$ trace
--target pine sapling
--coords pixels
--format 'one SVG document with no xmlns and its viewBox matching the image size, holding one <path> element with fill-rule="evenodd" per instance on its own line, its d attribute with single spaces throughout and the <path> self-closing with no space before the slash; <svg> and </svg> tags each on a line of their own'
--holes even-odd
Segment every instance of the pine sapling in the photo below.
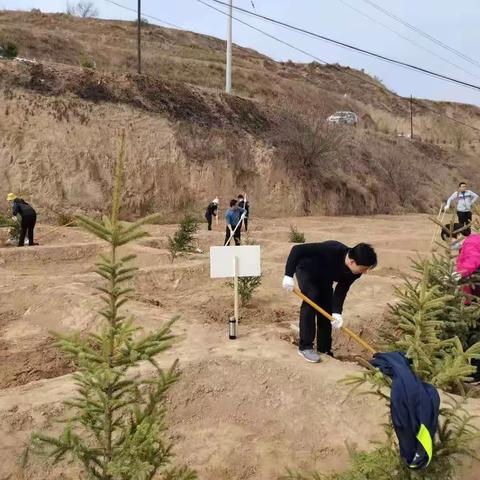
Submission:
<svg viewBox="0 0 480 480">
<path fill-rule="evenodd" d="M 297 228 L 291 224 L 290 228 L 290 232 L 289 239 L 290 243 L 305 243 L 305 236 L 303 232 L 299 232 Z"/>
<path fill-rule="evenodd" d="M 44 455 L 51 463 L 74 462 L 83 468 L 79 478 L 106 480 L 190 480 L 197 477 L 189 468 L 172 466 L 172 444 L 166 433 L 165 417 L 166 413 L 165 394 L 179 376 L 175 363 L 165 371 L 158 364 L 158 355 L 169 349 L 174 341 L 170 322 L 152 333 L 144 334 L 131 317 L 122 312 L 132 290 L 127 285 L 137 269 L 131 265 L 134 255 L 121 256 L 119 248 L 147 235 L 140 226 L 152 220 L 153 216 L 144 218 L 129 225 L 119 221 L 125 154 L 125 135 L 123 133 L 119 157 L 116 163 L 111 215 L 98 222 L 85 216 L 77 216 L 79 225 L 109 245 L 109 253 L 102 256 L 96 272 L 105 282 L 99 289 L 104 306 L 99 312 L 102 320 L 98 333 L 57 335 L 57 345 L 78 367 L 73 376 L 77 387 L 76 396 L 64 402 L 66 409 L 63 431 L 57 437 L 35 432 L 24 458 L 27 463 L 30 452 Z M 153 372 L 147 375 L 139 368 L 143 362 L 151 365 Z"/>
<path fill-rule="evenodd" d="M 171 261 L 173 262 L 180 252 L 185 252 L 187 253 L 195 250 L 194 241 L 195 243 L 195 236 L 199 227 L 197 220 L 192 216 L 187 214 L 182 220 L 178 228 L 173 237 L 168 237 L 170 257 Z"/>
</svg>

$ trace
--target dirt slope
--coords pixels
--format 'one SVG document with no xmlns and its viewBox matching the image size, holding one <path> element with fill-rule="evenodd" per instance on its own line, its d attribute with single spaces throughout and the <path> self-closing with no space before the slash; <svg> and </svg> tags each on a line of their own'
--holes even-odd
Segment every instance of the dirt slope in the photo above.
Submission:
<svg viewBox="0 0 480 480">
<path fill-rule="evenodd" d="M 376 338 L 387 303 L 393 300 L 392 290 L 409 266 L 409 257 L 427 250 L 431 237 L 431 223 L 422 215 L 405 216 L 349 217 L 336 218 L 316 217 L 261 221 L 253 218 L 251 237 L 262 246 L 262 284 L 250 306 L 242 309 L 238 341 L 228 341 L 227 320 L 232 308 L 231 290 L 219 280 L 209 280 L 208 254 L 196 254 L 170 264 L 163 246 L 175 226 L 149 226 L 152 237 L 131 248 L 138 256 L 139 273 L 135 281 L 136 295 L 128 307 L 147 331 L 180 314 L 175 331 L 184 338 L 161 362 L 167 366 L 177 357 L 181 361 L 182 379 L 173 390 L 169 400 L 169 419 L 179 459 L 198 469 L 201 480 L 273 480 L 287 467 L 317 468 L 323 472 L 345 468 L 348 461 L 347 444 L 368 449 L 369 442 L 382 438 L 381 421 L 385 412 L 372 397 L 348 397 L 349 389 L 337 382 L 360 368 L 352 363 L 329 359 L 317 366 L 303 362 L 290 342 L 298 312 L 298 300 L 280 289 L 285 259 L 291 246 L 288 242 L 289 223 L 305 232 L 308 242 L 335 238 L 350 244 L 360 241 L 372 241 L 379 252 L 379 267 L 352 287 L 345 306 L 345 318 L 349 326 L 371 342 Z M 66 331 L 77 328 L 83 331 L 96 328 L 98 300 L 94 288 L 98 281 L 93 271 L 93 262 L 103 246 L 75 229 L 63 229 L 48 237 L 51 227 L 41 226 L 39 233 L 45 244 L 39 247 L 0 249 L 0 267 L 2 292 L 0 337 L 2 353 L 0 405 L 0 447 L 3 453 L 0 468 L 0 478 L 20 478 L 15 462 L 24 442 L 34 429 L 55 429 L 52 418 L 62 412 L 60 400 L 73 392 L 70 376 L 56 376 L 70 368 L 59 358 L 55 369 L 46 362 L 39 363 L 38 352 L 48 345 L 51 330 Z M 60 467 L 46 474 L 38 469 L 25 478 L 54 480 L 79 478 L 71 467 Z M 334 349 L 339 357 L 346 359 L 363 352 L 346 337 L 336 336 Z M 220 229 L 208 233 L 203 224 L 198 243 L 203 250 L 222 241 L 223 233 Z M 480 411 L 479 400 L 471 400 L 471 412 Z M 462 478 L 474 480 L 479 473 L 478 468 Z"/>
<path fill-rule="evenodd" d="M 216 195 L 220 197 L 222 210 L 235 191 L 247 191 L 253 207 L 258 215 L 395 213 L 407 210 L 432 211 L 459 180 L 468 175 L 474 189 L 480 176 L 477 170 L 470 172 L 471 157 L 432 145 L 367 130 L 342 128 L 319 131 L 331 144 L 331 152 L 323 153 L 321 144 L 310 150 L 310 138 L 306 136 L 302 125 L 285 126 L 285 115 L 260 102 L 210 92 L 183 84 L 170 83 L 150 77 L 101 73 L 55 64 L 24 65 L 17 62 L 0 62 L 0 129 L 4 140 L 0 147 L 0 166 L 5 174 L 0 180 L 0 190 L 14 192 L 30 200 L 38 209 L 44 221 L 54 220 L 59 214 L 83 211 L 94 213 L 105 211 L 110 187 L 111 170 L 121 128 L 127 129 L 129 154 L 125 213 L 131 217 L 162 210 L 165 220 L 177 218 L 178 213 L 187 209 L 202 216 L 205 204 Z M 310 135 L 316 135 L 317 124 L 313 124 Z"/>
<path fill-rule="evenodd" d="M 277 63 L 251 50 L 238 48 L 235 52 L 236 96 L 228 97 L 222 93 L 224 49 L 223 41 L 209 37 L 150 25 L 145 28 L 145 76 L 137 76 L 132 66 L 134 27 L 131 23 L 22 12 L 0 12 L 1 36 L 17 43 L 20 55 L 41 61 L 35 66 L 0 60 L 0 135 L 0 166 L 6 173 L 0 180 L 1 191 L 14 191 L 35 203 L 45 221 L 52 221 L 61 213 L 104 212 L 119 129 L 127 128 L 130 155 L 126 215 L 131 216 L 162 210 L 165 220 L 177 220 L 179 211 L 190 210 L 202 217 L 205 204 L 215 196 L 220 196 L 223 208 L 234 193 L 246 189 L 257 214 L 278 216 L 292 214 L 361 214 L 433 211 L 461 179 L 468 178 L 474 191 L 480 180 L 475 164 L 478 145 L 470 132 L 462 132 L 462 151 L 451 148 L 459 137 L 457 125 L 418 106 L 415 115 L 416 142 L 397 137 L 397 132 L 405 132 L 409 111 L 404 100 L 361 72 L 333 65 Z M 324 120 L 332 111 L 348 108 L 360 113 L 359 129 L 338 128 L 333 134 L 327 131 Z M 423 104 L 477 126 L 480 109 L 457 104 Z M 78 66 L 87 58 L 96 60 L 97 71 Z"/>
</svg>

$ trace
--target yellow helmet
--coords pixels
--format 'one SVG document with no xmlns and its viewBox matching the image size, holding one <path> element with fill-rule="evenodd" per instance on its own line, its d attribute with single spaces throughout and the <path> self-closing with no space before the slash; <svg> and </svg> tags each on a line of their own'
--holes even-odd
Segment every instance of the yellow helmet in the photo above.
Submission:
<svg viewBox="0 0 480 480">
<path fill-rule="evenodd" d="M 16 199 L 18 197 L 13 193 L 9 193 L 7 196 L 7 201 L 12 201 Z"/>
</svg>

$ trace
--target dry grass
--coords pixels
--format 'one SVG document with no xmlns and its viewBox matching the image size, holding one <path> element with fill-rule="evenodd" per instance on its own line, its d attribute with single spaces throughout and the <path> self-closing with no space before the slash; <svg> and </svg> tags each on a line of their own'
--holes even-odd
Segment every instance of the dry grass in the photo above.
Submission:
<svg viewBox="0 0 480 480">
<path fill-rule="evenodd" d="M 0 82 L 3 92 L 0 127 L 8 153 L 0 163 L 6 174 L 1 187 L 13 190 L 27 178 L 28 187 L 47 210 L 60 199 L 70 211 L 101 212 L 105 207 L 105 192 L 109 191 L 110 145 L 111 132 L 126 125 L 133 138 L 125 218 L 161 211 L 162 221 L 175 220 L 179 212 L 192 212 L 202 217 L 207 200 L 219 195 L 224 203 L 234 192 L 247 190 L 252 195 L 256 215 L 393 213 L 408 210 L 427 211 L 440 200 L 445 184 L 453 184 L 466 168 L 472 170 L 471 182 L 475 182 L 476 170 L 470 167 L 474 160 L 463 153 L 475 154 L 478 146 L 467 137 L 461 140 L 461 151 L 454 150 L 454 130 L 440 117 L 427 115 L 418 107 L 415 126 L 422 142 L 396 138 L 395 132 L 409 132 L 409 104 L 378 83 L 377 87 L 363 81 L 370 78 L 357 71 L 358 81 L 351 77 L 352 70 L 314 64 L 277 63 L 249 49 L 235 48 L 235 96 L 224 96 L 224 42 L 208 37 L 146 25 L 144 32 L 144 68 L 149 75 L 136 76 L 134 23 L 76 19 L 70 16 L 0 12 L 0 27 L 14 36 L 21 54 L 72 65 L 41 63 L 34 67 L 0 63 Z M 361 119 L 358 128 L 330 127 L 324 120 L 335 110 L 357 111 Z M 475 123 L 480 120 L 478 109 L 445 103 L 438 106 L 449 114 Z M 94 59 L 98 70 L 78 68 L 78 59 Z"/>
</svg>

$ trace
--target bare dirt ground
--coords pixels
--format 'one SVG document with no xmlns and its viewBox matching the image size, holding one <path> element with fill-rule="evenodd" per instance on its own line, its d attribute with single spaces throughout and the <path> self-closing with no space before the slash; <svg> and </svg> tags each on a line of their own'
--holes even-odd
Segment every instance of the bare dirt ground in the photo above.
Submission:
<svg viewBox="0 0 480 480">
<path fill-rule="evenodd" d="M 283 292 L 280 287 L 285 260 L 292 245 L 288 243 L 289 224 L 293 224 L 306 234 L 307 241 L 340 240 L 350 245 L 362 241 L 373 243 L 379 253 L 379 267 L 353 285 L 346 302 L 344 316 L 348 326 L 374 342 L 380 328 L 389 328 L 381 321 L 389 302 L 393 301 L 393 287 L 401 282 L 401 274 L 409 271 L 410 257 L 428 251 L 433 227 L 425 215 L 287 219 L 252 220 L 250 237 L 262 246 L 263 282 L 250 305 L 242 310 L 237 341 L 228 341 L 227 321 L 232 308 L 232 292 L 222 281 L 209 279 L 208 246 L 222 244 L 223 227 L 209 233 L 203 224 L 198 244 L 207 253 L 181 258 L 171 264 L 164 248 L 166 235 L 174 232 L 175 226 L 147 226 L 152 237 L 129 249 L 138 254 L 137 265 L 141 268 L 135 280 L 136 294 L 128 307 L 147 331 L 179 314 L 174 331 L 183 338 L 161 361 L 166 366 L 179 357 L 183 376 L 169 396 L 169 421 L 179 461 L 187 463 L 198 471 L 200 480 L 272 480 L 282 474 L 286 466 L 327 471 L 343 469 L 348 465 L 348 447 L 368 448 L 371 441 L 381 440 L 384 408 L 370 396 L 348 397 L 349 389 L 337 382 L 361 368 L 349 360 L 362 351 L 347 338 L 336 336 L 335 351 L 340 359 L 328 359 L 317 365 L 309 364 L 300 359 L 293 344 L 291 324 L 296 324 L 299 302 L 294 295 Z M 2 295 L 0 306 L 0 390 L 0 479 L 77 479 L 79 473 L 70 467 L 61 467 L 49 472 L 33 471 L 22 477 L 16 462 L 24 444 L 32 431 L 55 428 L 52 418 L 62 412 L 61 399 L 73 392 L 71 366 L 52 348 L 51 331 L 89 330 L 98 326 L 95 261 L 104 246 L 76 228 L 63 228 L 49 235 L 52 227 L 40 226 L 38 230 L 39 247 L 0 248 L 0 284 Z M 472 480 L 480 476 L 480 470 L 471 469 L 462 478 Z M 479 401 L 472 400 L 472 410 L 480 410 Z"/>
</svg>

